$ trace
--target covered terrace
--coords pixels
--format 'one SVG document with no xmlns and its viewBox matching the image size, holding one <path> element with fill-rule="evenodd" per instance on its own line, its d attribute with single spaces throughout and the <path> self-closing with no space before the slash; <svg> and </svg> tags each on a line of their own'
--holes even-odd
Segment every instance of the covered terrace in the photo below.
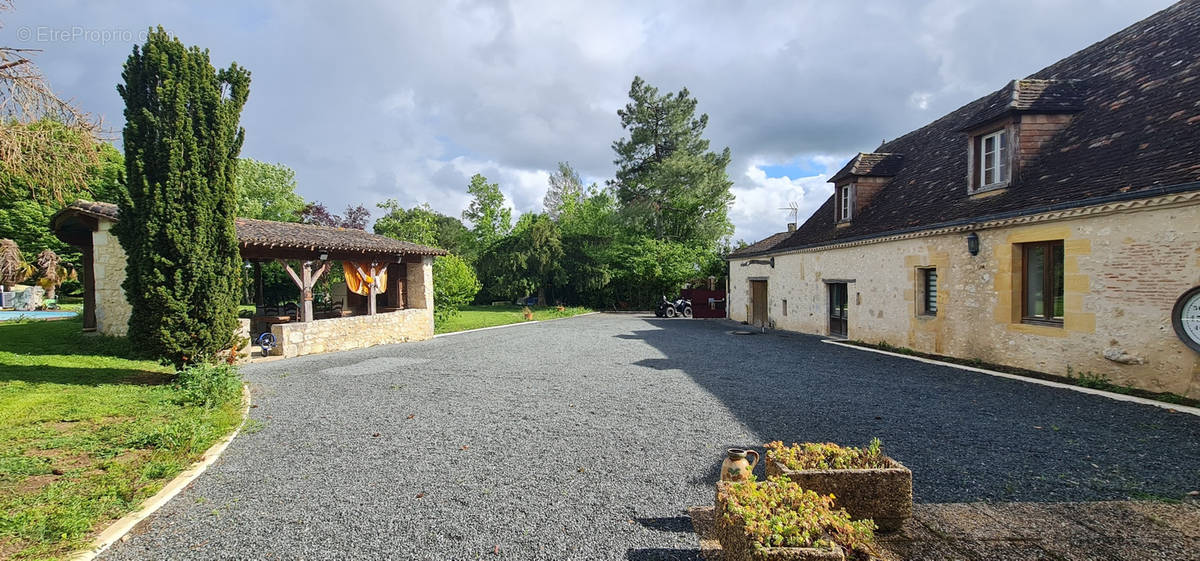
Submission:
<svg viewBox="0 0 1200 561">
<path fill-rule="evenodd" d="M 240 255 L 253 271 L 254 317 L 250 318 L 250 336 L 265 331 L 274 333 L 279 344 L 276 354 L 290 356 L 426 338 L 433 336 L 432 262 L 435 256 L 445 255 L 446 251 L 357 230 L 307 224 L 238 218 L 235 223 Z M 117 205 L 78 200 L 53 216 L 52 227 L 59 238 L 82 250 L 84 264 L 84 327 L 110 334 L 123 334 L 128 305 L 120 285 L 125 276 L 125 257 L 110 227 L 119 220 Z M 264 301 L 262 266 L 270 261 L 281 264 L 297 287 L 298 302 L 292 311 Z M 346 292 L 323 314 L 314 309 L 314 287 L 334 267 L 340 267 L 346 280 Z"/>
</svg>

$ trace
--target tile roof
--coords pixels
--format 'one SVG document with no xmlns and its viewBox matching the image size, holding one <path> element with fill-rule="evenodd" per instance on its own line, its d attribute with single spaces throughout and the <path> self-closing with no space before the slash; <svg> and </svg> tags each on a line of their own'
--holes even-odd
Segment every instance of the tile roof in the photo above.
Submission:
<svg viewBox="0 0 1200 561">
<path fill-rule="evenodd" d="M 745 255 L 752 255 L 764 252 L 772 248 L 776 244 L 787 238 L 792 233 L 788 231 L 784 231 L 772 235 L 764 239 L 732 252 L 729 255 L 730 259 Z"/>
<path fill-rule="evenodd" d="M 1081 106 L 1068 125 L 1045 143 L 1037 157 L 1023 163 L 1019 174 L 1005 190 L 983 198 L 967 197 L 967 136 L 961 131 L 1015 88 L 1019 95 L 1024 86 L 1008 85 L 899 138 L 881 145 L 875 152 L 903 154 L 903 164 L 894 177 L 846 227 L 835 228 L 833 200 L 829 198 L 796 232 L 766 247 L 755 244 L 758 254 L 881 236 L 995 215 L 1030 213 L 1048 207 L 1084 206 L 1088 200 L 1105 197 L 1149 195 L 1170 186 L 1200 190 L 1200 171 L 1200 0 L 1184 0 L 1033 74 L 1020 83 L 1048 84 L 1042 91 L 1052 91 L 1069 82 L 1070 95 L 1057 96 L 1054 102 Z M 744 250 L 733 256 L 747 256 Z"/>
<path fill-rule="evenodd" d="M 392 254 L 445 255 L 445 250 L 416 244 L 355 229 L 335 228 L 317 225 L 239 218 L 235 222 L 239 244 L 244 247 L 252 245 L 270 247 L 281 247 L 293 249 L 324 250 L 337 250 Z"/>
<path fill-rule="evenodd" d="M 1012 81 L 1002 89 L 986 97 L 982 108 L 968 120 L 961 130 L 970 129 L 1014 112 L 1041 113 L 1074 113 L 1083 110 L 1083 88 L 1079 80 L 1024 79 Z"/>
<path fill-rule="evenodd" d="M 317 225 L 239 218 L 234 222 L 240 247 L 252 246 L 313 251 L 337 251 L 385 254 L 446 255 L 444 250 L 403 241 L 354 229 L 335 228 Z M 119 217 L 118 208 L 115 204 L 80 200 L 73 203 L 57 213 L 51 223 L 57 223 L 60 215 L 73 212 L 116 221 Z"/>
<path fill-rule="evenodd" d="M 895 175 L 901 169 L 903 162 L 902 154 L 880 153 L 859 153 L 839 171 L 830 178 L 829 182 L 836 182 L 850 176 L 867 176 L 890 177 Z"/>
</svg>

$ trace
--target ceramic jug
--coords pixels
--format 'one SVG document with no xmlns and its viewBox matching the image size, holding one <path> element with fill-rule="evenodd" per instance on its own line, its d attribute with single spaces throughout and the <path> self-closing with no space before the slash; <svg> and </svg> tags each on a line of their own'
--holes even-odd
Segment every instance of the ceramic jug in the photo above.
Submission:
<svg viewBox="0 0 1200 561">
<path fill-rule="evenodd" d="M 726 481 L 746 481 L 759 459 L 759 455 L 757 451 L 732 448 L 727 451 L 727 456 L 724 460 L 721 467 L 721 480 Z M 747 461 L 747 455 L 753 455 L 753 462 Z"/>
</svg>

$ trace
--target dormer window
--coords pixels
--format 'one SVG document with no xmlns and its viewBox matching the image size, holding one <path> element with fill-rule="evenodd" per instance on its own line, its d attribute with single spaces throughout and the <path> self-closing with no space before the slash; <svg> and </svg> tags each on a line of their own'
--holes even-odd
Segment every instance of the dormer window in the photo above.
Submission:
<svg viewBox="0 0 1200 561">
<path fill-rule="evenodd" d="M 851 219 L 853 212 L 853 184 L 847 183 L 836 187 L 836 208 L 835 210 L 837 222 L 847 222 Z"/>
<path fill-rule="evenodd" d="M 903 161 L 903 155 L 895 153 L 860 153 L 853 158 L 839 171 L 828 180 L 836 186 L 833 198 L 836 223 L 845 226 L 855 215 L 861 215 L 875 197 L 901 169 Z"/>
<path fill-rule="evenodd" d="M 977 111 L 967 119 L 959 131 L 967 134 L 968 164 L 968 194 L 973 195 L 988 192 L 998 192 L 1020 178 L 1022 168 L 1039 155 L 1042 146 L 1070 123 L 1073 114 L 1083 110 L 1083 96 L 1081 84 L 1073 80 L 1055 80 L 1027 79 L 1013 81 L 998 91 L 976 103 Z"/>
<path fill-rule="evenodd" d="M 1008 135 L 1006 129 L 1001 129 L 994 132 L 981 136 L 979 142 L 981 153 L 977 186 L 983 189 L 995 187 L 1008 183 L 1010 165 Z"/>
</svg>

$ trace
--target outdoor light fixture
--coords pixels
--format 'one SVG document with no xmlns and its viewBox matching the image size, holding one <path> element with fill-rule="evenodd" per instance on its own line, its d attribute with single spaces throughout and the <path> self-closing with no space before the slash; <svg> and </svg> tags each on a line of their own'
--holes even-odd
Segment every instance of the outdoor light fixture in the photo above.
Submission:
<svg viewBox="0 0 1200 561">
<path fill-rule="evenodd" d="M 968 252 L 973 256 L 978 255 L 980 248 L 980 244 L 979 237 L 976 232 L 971 232 L 966 236 L 967 242 Z"/>
<path fill-rule="evenodd" d="M 329 257 L 327 253 L 321 253 L 319 256 L 319 260 L 322 261 L 327 261 Z"/>
</svg>

